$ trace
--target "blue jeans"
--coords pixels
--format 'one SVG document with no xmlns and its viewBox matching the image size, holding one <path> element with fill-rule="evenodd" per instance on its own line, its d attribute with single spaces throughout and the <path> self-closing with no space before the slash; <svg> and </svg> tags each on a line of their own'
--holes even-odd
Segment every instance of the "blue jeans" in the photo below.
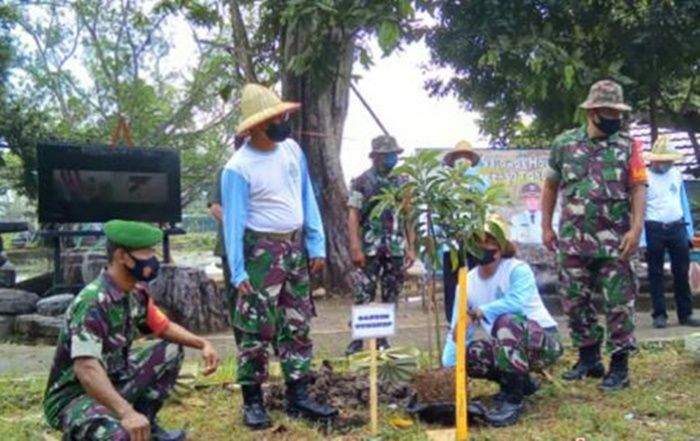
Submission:
<svg viewBox="0 0 700 441">
<path fill-rule="evenodd" d="M 653 308 L 652 317 L 662 316 L 667 318 L 664 294 L 664 259 L 667 251 L 670 257 L 673 280 L 673 287 L 678 319 L 683 320 L 692 315 L 692 299 L 689 284 L 690 243 L 685 223 L 681 220 L 666 224 L 650 221 L 645 222 L 645 230 L 647 241 L 647 255 L 648 275 Z"/>
</svg>

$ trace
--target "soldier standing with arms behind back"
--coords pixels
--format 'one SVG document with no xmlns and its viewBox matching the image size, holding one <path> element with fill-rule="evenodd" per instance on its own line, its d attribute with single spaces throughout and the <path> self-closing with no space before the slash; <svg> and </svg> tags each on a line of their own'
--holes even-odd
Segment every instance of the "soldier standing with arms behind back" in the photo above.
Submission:
<svg viewBox="0 0 700 441">
<path fill-rule="evenodd" d="M 564 132 L 555 139 L 551 148 L 548 173 L 543 194 L 543 242 L 551 251 L 558 250 L 562 306 L 567 315 L 573 343 L 579 351 L 579 358 L 574 367 L 563 375 L 564 380 L 578 380 L 588 376 L 598 378 L 605 376 L 600 388 L 607 392 L 629 387 L 628 358 L 637 348 L 634 333 L 634 304 L 637 291 L 637 281 L 629 260 L 636 249 L 643 229 L 647 176 L 639 145 L 621 130 L 622 113 L 631 110 L 623 101 L 622 87 L 614 81 L 602 80 L 592 85 L 588 98 L 580 107 L 587 110 L 587 121 L 584 126 Z M 607 328 L 600 327 L 593 299 L 593 287 L 602 290 Z M 558 192 L 562 194 L 561 220 L 558 237 L 551 226 Z M 604 340 L 612 357 L 607 375 L 601 360 L 601 344 Z"/>
<path fill-rule="evenodd" d="M 383 135 L 373 139 L 371 153 L 372 167 L 352 181 L 348 205 L 349 210 L 348 229 L 351 257 L 353 262 L 358 269 L 353 275 L 356 280 L 354 287 L 355 304 L 360 305 L 374 301 L 378 282 L 380 282 L 382 294 L 381 299 L 383 303 L 396 303 L 403 285 L 404 271 L 414 263 L 415 256 L 412 244 L 414 236 L 413 229 L 405 223 L 405 219 L 396 218 L 390 210 L 384 211 L 379 219 L 371 219 L 371 213 L 376 203 L 372 199 L 384 189 L 401 185 L 399 178 L 390 176 L 390 172 L 398 162 L 398 156 L 403 150 L 399 148 L 394 137 Z M 352 340 L 346 350 L 346 356 L 363 350 L 363 340 Z M 378 339 L 377 344 L 378 349 L 389 349 L 389 344 L 386 339 Z"/>
</svg>

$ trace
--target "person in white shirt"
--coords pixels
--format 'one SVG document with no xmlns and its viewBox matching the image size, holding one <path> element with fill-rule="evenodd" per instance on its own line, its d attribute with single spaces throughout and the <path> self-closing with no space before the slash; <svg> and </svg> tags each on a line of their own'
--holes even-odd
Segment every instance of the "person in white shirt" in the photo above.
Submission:
<svg viewBox="0 0 700 441">
<path fill-rule="evenodd" d="M 651 163 L 647 193 L 647 201 L 645 223 L 645 236 L 642 240 L 642 246 L 646 245 L 646 256 L 650 289 L 653 307 L 652 315 L 654 328 L 665 328 L 667 324 L 667 317 L 664 292 L 664 263 L 666 251 L 670 257 L 673 280 L 673 287 L 678 320 L 681 325 L 696 327 L 700 326 L 700 319 L 693 317 L 692 299 L 689 283 L 690 241 L 693 236 L 693 226 L 683 179 L 680 170 L 673 164 L 684 157 L 669 146 L 669 137 L 661 136 L 657 140 L 649 154 L 644 156 Z"/>
<path fill-rule="evenodd" d="M 293 417 L 302 417 L 312 420 L 328 420 L 337 416 L 337 410 L 320 404 L 310 398 L 307 389 L 313 346 L 310 336 L 310 324 L 314 311 L 309 286 L 309 273 L 323 269 L 326 254 L 324 229 L 304 154 L 300 147 L 290 136 L 292 130 L 287 120 L 289 113 L 299 108 L 300 103 L 282 102 L 274 92 L 260 85 L 248 84 L 242 89 L 241 108 L 243 120 L 237 127 L 237 134 L 246 136 L 246 142 L 228 162 L 222 172 L 221 185 L 225 247 L 231 273 L 231 282 L 238 292 L 237 305 L 232 305 L 233 324 L 239 331 L 237 377 L 244 398 L 243 417 L 245 425 L 253 429 L 262 429 L 270 426 L 271 422 L 263 404 L 262 385 L 268 377 L 268 349 L 272 344 L 278 351 L 286 385 L 286 413 Z"/>
<path fill-rule="evenodd" d="M 524 396 L 533 394 L 539 386 L 530 374 L 553 364 L 564 353 L 556 322 L 546 308 L 539 294 L 533 271 L 526 263 L 515 258 L 515 248 L 511 242 L 499 243 L 492 231 L 492 224 L 487 222 L 485 239 L 480 245 L 483 255 L 475 258 L 478 266 L 469 271 L 467 280 L 468 292 L 468 305 L 458 305 L 468 308 L 467 362 L 469 376 L 499 382 L 502 391 L 494 397 L 495 406 L 487 411 L 478 401 L 470 404 L 469 411 L 475 416 L 483 419 L 487 424 L 498 427 L 515 424 L 524 410 Z M 452 316 L 452 338 L 447 339 L 442 357 L 443 367 L 455 366 L 456 352 L 455 340 L 458 316 L 457 303 Z M 474 340 L 475 324 L 479 324 L 490 338 L 483 340 Z M 505 233 L 506 225 L 497 217 L 494 221 Z"/>
</svg>

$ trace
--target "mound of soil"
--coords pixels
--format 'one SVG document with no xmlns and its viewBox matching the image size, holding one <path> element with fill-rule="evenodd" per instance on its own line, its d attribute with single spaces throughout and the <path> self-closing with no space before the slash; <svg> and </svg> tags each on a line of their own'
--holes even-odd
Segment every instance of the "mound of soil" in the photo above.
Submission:
<svg viewBox="0 0 700 441">
<path fill-rule="evenodd" d="M 325 362 L 320 371 L 310 373 L 309 395 L 317 402 L 340 409 L 367 408 L 369 401 L 369 380 L 364 376 L 359 376 L 355 373 L 335 373 L 329 363 Z M 414 393 L 413 387 L 409 384 L 402 384 L 380 383 L 378 393 L 380 403 L 384 405 L 394 405 L 402 408 L 407 405 Z M 284 384 L 277 383 L 270 385 L 266 392 L 266 403 L 272 408 L 283 409 L 284 403 L 285 388 Z"/>
</svg>

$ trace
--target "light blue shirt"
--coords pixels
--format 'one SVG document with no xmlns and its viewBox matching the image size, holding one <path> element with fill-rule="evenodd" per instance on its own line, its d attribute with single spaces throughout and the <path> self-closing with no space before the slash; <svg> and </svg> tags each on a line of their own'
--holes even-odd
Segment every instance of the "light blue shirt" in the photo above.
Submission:
<svg viewBox="0 0 700 441">
<path fill-rule="evenodd" d="M 325 236 L 320 213 L 309 174 L 305 156 L 295 141 L 289 139 L 277 144 L 276 149 L 271 152 L 262 152 L 246 144 L 229 160 L 222 174 L 221 192 L 224 218 L 223 223 L 224 236 L 227 255 L 232 275 L 231 283 L 236 287 L 249 278 L 244 265 L 244 250 L 243 237 L 246 229 L 262 232 L 287 233 L 295 231 L 303 227 L 306 248 L 310 258 L 325 258 Z"/>
<path fill-rule="evenodd" d="M 646 207 L 645 220 L 664 222 L 677 221 L 681 216 L 686 224 L 688 236 L 691 239 L 694 235 L 694 227 L 689 203 L 685 186 L 680 171 L 674 167 L 662 175 L 649 170 L 649 183 L 647 191 L 647 203 Z M 645 232 L 643 231 L 640 241 L 640 247 L 646 247 L 647 245 Z M 672 218 L 668 218 L 669 213 L 673 213 Z"/>
<path fill-rule="evenodd" d="M 478 268 L 470 271 L 470 295 L 468 308 L 479 307 L 484 315 L 482 326 L 488 333 L 495 321 L 501 314 L 523 313 L 526 305 L 533 296 L 539 296 L 534 274 L 527 264 L 516 264 L 507 276 L 510 283 L 507 291 L 496 298 L 495 293 L 486 293 L 479 291 L 480 283 L 474 283 L 475 275 Z M 455 366 L 457 348 L 452 336 L 457 325 L 458 317 L 458 302 L 454 301 L 450 331 L 446 339 L 442 355 L 442 363 L 444 367 L 451 367 Z M 472 341 L 476 326 L 473 322 L 468 329 L 467 343 Z M 485 303 L 481 300 L 489 297 L 494 299 Z M 503 259 L 502 264 L 507 261 Z"/>
</svg>

